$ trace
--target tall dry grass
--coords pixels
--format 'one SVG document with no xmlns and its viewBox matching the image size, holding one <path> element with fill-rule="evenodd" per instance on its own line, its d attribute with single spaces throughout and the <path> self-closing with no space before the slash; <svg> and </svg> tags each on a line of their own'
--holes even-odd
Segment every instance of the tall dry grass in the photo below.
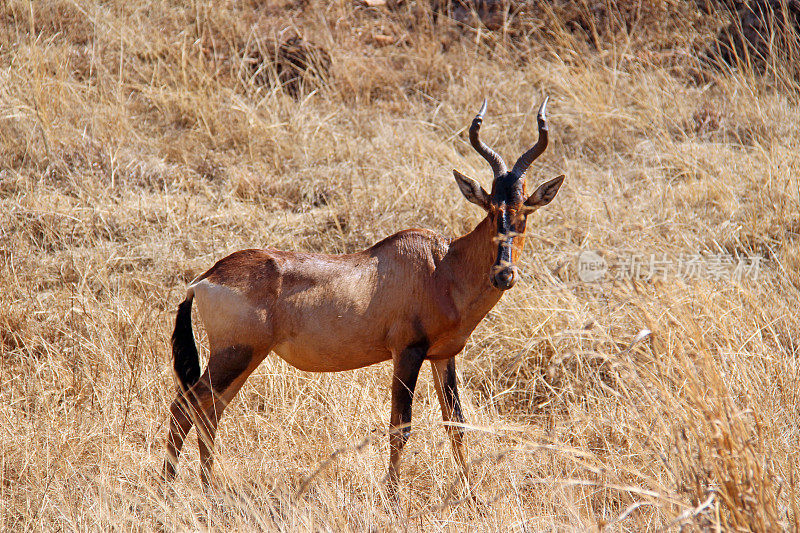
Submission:
<svg viewBox="0 0 800 533">
<path fill-rule="evenodd" d="M 591 12 L 568 13 L 536 3 L 497 33 L 438 20 L 421 2 L 403 4 L 398 11 L 365 8 L 354 2 L 186 2 L 55 0 L 9 0 L 0 9 L 0 521 L 9 530 L 526 530 L 798 530 L 800 269 L 799 96 L 789 68 L 708 70 L 699 59 L 725 17 L 697 14 L 689 4 L 664 2 L 654 12 L 627 12 L 577 27 Z M 452 184 L 452 167 L 488 182 L 487 167 L 465 142 L 465 129 L 484 96 L 491 101 L 483 136 L 509 160 L 535 141 L 534 109 L 545 93 L 551 96 L 552 145 L 527 178 L 533 183 L 563 172 L 569 177 L 558 198 L 531 221 L 521 280 L 479 326 L 459 360 L 476 502 L 463 500 L 427 369 L 415 397 L 412 438 L 403 459 L 399 506 L 387 502 L 383 484 L 388 448 L 389 368 L 385 365 L 337 374 L 307 374 L 271 357 L 251 378 L 221 421 L 216 468 L 225 488 L 207 495 L 199 488 L 197 447 L 189 439 L 176 483 L 165 490 L 159 483 L 168 405 L 173 395 L 168 343 L 174 313 L 187 281 L 236 248 L 261 247 L 341 253 L 360 249 L 401 228 L 426 227 L 454 236 L 470 229 L 481 217 Z M 612 264 L 629 253 L 758 255 L 767 258 L 758 278 L 580 282 L 575 263 L 582 250 L 599 250 Z M 329 74 L 309 77 L 297 99 L 263 80 L 277 79 L 259 52 L 292 33 L 318 45 L 333 58 Z"/>
</svg>

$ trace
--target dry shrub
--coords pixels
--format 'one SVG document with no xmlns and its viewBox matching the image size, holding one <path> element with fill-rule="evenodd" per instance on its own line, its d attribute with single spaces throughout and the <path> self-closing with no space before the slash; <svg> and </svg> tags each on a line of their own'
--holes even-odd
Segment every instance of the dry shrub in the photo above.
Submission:
<svg viewBox="0 0 800 533">
<path fill-rule="evenodd" d="M 94 29 L 91 19 L 85 9 L 91 4 L 87 2 L 73 2 L 65 0 L 53 1 L 29 3 L 13 1 L 6 2 L 0 9 L 0 18 L 5 36 L 18 38 L 30 31 L 39 35 L 43 39 L 54 40 L 76 45 L 90 44 L 93 38 Z"/>
<path fill-rule="evenodd" d="M 737 68 L 763 75 L 768 73 L 775 82 L 790 81 L 795 87 L 798 79 L 797 62 L 800 52 L 800 1 L 758 0 L 749 2 L 721 2 L 732 21 L 720 30 L 707 53 L 710 63 L 718 68 Z"/>
<path fill-rule="evenodd" d="M 331 67 L 331 55 L 321 47 L 307 42 L 296 35 L 280 41 L 254 41 L 245 55 L 245 61 L 248 65 L 250 79 L 254 84 L 279 87 L 293 97 L 297 98 L 315 89 L 325 86 Z"/>
</svg>

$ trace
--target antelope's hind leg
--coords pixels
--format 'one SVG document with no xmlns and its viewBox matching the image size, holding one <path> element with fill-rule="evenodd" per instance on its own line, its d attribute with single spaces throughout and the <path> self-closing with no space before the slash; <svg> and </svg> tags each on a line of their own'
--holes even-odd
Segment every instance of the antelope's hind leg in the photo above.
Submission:
<svg viewBox="0 0 800 533">
<path fill-rule="evenodd" d="M 427 351 L 427 345 L 412 345 L 393 357 L 393 369 L 390 432 L 390 459 L 388 473 L 389 491 L 394 494 L 398 479 L 398 468 L 401 452 L 410 435 L 410 426 L 414 391 L 419 372 Z"/>
<path fill-rule="evenodd" d="M 463 476 L 464 481 L 469 487 L 467 457 L 463 441 L 464 433 L 464 420 L 457 388 L 455 357 L 444 360 L 431 360 L 431 367 L 435 386 L 440 403 L 443 417 L 448 435 L 451 441 L 454 456 Z"/>
<path fill-rule="evenodd" d="M 177 464 L 186 436 L 194 424 L 193 418 L 190 412 L 192 410 L 190 398 L 193 394 L 190 389 L 186 394 L 180 391 L 172 403 L 169 410 L 169 429 L 167 438 L 166 453 L 162 476 L 165 481 L 169 482 L 173 480 L 176 474 Z"/>
<path fill-rule="evenodd" d="M 203 486 L 207 488 L 212 484 L 211 470 L 213 466 L 213 444 L 219 421 L 225 408 L 236 395 L 248 377 L 263 359 L 267 351 L 256 354 L 250 346 L 232 346 L 221 350 L 214 351 L 209 359 L 208 366 L 196 384 L 184 394 L 180 394 L 173 403 L 170 412 L 172 417 L 168 442 L 168 454 L 165 466 L 165 479 L 172 479 L 175 474 L 175 465 L 186 435 L 193 425 L 197 425 L 201 467 L 200 475 Z"/>
</svg>

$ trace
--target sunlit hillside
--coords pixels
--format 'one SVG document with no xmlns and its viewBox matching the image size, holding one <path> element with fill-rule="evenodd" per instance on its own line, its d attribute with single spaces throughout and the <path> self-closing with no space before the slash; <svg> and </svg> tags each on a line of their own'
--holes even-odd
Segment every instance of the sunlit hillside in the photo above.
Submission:
<svg viewBox="0 0 800 533">
<path fill-rule="evenodd" d="M 727 2 L 546 1 L 510 2 L 510 11 L 477 16 L 444 1 L 176 1 L 7 0 L 0 4 L 0 521 L 3 530 L 569 531 L 800 530 L 800 130 L 797 34 L 789 12 L 765 14 L 763 47 L 748 47 L 749 32 Z M 386 494 L 391 364 L 329 374 L 304 373 L 271 356 L 254 373 L 224 415 L 217 438 L 217 488 L 205 493 L 200 484 L 197 442 L 192 432 L 171 486 L 160 481 L 170 403 L 175 395 L 169 339 L 187 283 L 231 251 L 256 247 L 327 253 L 354 253 L 399 230 L 418 226 L 456 237 L 475 227 L 483 213 L 463 198 L 452 176 L 454 168 L 490 186 L 491 170 L 467 141 L 467 128 L 485 97 L 489 101 L 481 137 L 511 163 L 536 141 L 536 109 L 549 94 L 550 146 L 527 174 L 528 189 L 562 173 L 568 177 L 554 201 L 529 218 L 520 280 L 480 324 L 457 361 L 474 498 L 468 498 L 453 460 L 428 365 L 424 365 L 415 395 L 412 436 L 404 451 L 397 501 Z M 207 356 L 202 325 L 194 321 L 203 362 Z M 727 49 L 721 35 L 739 35 Z"/>
</svg>

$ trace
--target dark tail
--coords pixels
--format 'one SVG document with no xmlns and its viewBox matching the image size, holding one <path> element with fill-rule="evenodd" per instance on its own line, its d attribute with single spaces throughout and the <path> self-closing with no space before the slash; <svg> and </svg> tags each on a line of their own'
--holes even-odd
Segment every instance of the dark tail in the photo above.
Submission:
<svg viewBox="0 0 800 533">
<path fill-rule="evenodd" d="M 197 382 L 200 376 L 199 358 L 192 330 L 191 317 L 192 296 L 191 295 L 179 305 L 176 318 L 175 327 L 172 337 L 172 346 L 174 370 L 181 388 L 184 392 Z"/>
</svg>

